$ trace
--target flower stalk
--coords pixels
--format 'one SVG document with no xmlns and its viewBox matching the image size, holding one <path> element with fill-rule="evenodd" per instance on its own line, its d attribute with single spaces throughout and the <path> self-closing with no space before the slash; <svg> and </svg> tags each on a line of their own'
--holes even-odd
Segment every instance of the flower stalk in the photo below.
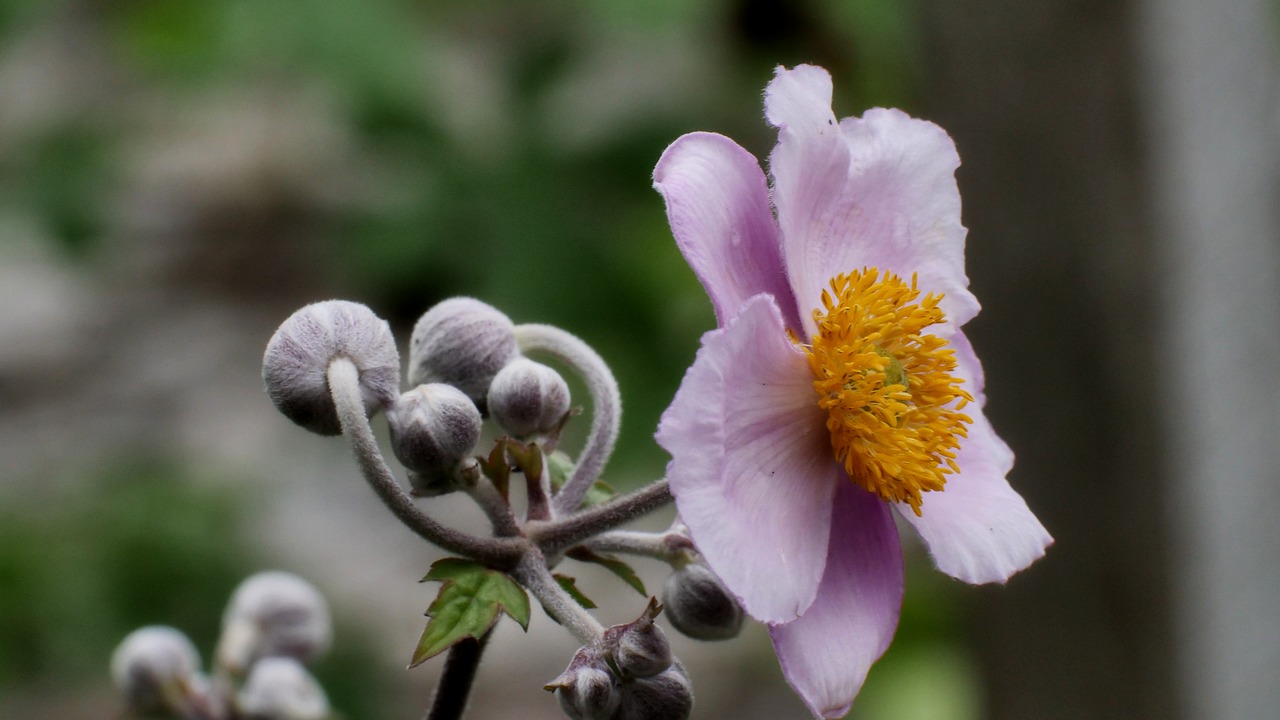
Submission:
<svg viewBox="0 0 1280 720">
<path fill-rule="evenodd" d="M 442 525 L 417 508 L 408 494 L 395 480 L 379 448 L 363 408 L 359 386 L 359 371 L 351 361 L 339 356 L 330 362 L 327 373 L 329 387 L 337 409 L 343 435 L 347 437 L 363 476 L 386 506 L 403 523 L 421 537 L 444 549 L 476 560 L 489 567 L 501 569 L 513 567 L 519 562 L 527 543 L 515 538 L 480 538 Z"/>
<path fill-rule="evenodd" d="M 588 438 L 572 474 L 553 501 L 553 514 L 558 515 L 568 514 L 579 506 L 594 481 L 598 479 L 616 443 L 621 417 L 621 400 L 616 380 L 608 366 L 595 350 L 574 335 L 553 326 L 538 324 L 517 325 L 514 330 L 517 343 L 522 351 L 546 353 L 564 362 L 581 375 L 586 382 L 593 401 L 593 416 Z"/>
<path fill-rule="evenodd" d="M 638 518 L 671 502 L 672 498 L 667 480 L 663 479 L 631 493 L 592 507 L 566 518 L 538 523 L 531 522 L 526 527 L 527 536 L 549 557 L 587 539 Z"/>
</svg>

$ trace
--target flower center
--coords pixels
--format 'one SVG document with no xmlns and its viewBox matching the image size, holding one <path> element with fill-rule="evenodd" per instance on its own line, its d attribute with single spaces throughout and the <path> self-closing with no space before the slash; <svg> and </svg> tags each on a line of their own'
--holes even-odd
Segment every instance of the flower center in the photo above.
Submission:
<svg viewBox="0 0 1280 720">
<path fill-rule="evenodd" d="M 827 425 L 835 455 L 854 482 L 887 501 L 908 502 L 917 515 L 921 514 L 922 492 L 943 490 L 947 475 L 960 471 L 955 460 L 960 438 L 966 437 L 970 418 L 959 411 L 974 398 L 960 387 L 963 381 L 953 375 L 956 368 L 954 352 L 943 339 L 921 332 L 945 319 L 938 305 L 942 295 L 929 294 L 919 301 L 915 275 L 908 287 L 898 276 L 869 267 L 857 272 L 835 276 L 822 296 L 823 309 L 813 310 L 818 332 L 806 349 L 821 409 L 828 411 Z"/>
</svg>

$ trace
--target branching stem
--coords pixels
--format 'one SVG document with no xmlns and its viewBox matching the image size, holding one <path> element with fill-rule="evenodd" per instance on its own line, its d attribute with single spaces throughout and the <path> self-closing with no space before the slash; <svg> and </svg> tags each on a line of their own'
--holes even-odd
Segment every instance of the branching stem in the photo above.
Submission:
<svg viewBox="0 0 1280 720">
<path fill-rule="evenodd" d="M 541 523 L 527 523 L 526 533 L 546 556 L 553 556 L 566 549 L 587 539 L 638 518 L 672 501 L 668 481 L 663 479 L 632 493 L 584 510 L 570 517 Z"/>
<path fill-rule="evenodd" d="M 504 569 L 516 566 L 529 544 L 520 538 L 480 538 L 442 525 L 417 508 L 408 494 L 396 481 L 381 452 L 365 413 L 359 382 L 359 370 L 349 359 L 339 357 L 330 362 L 327 373 L 329 388 L 337 409 L 344 435 L 348 438 L 363 476 L 391 512 L 418 535 L 444 549 L 473 559 L 489 567 Z"/>
<path fill-rule="evenodd" d="M 564 591 L 548 569 L 545 557 L 535 549 L 531 549 L 511 574 L 523 586 L 541 603 L 545 611 L 585 646 L 598 641 L 604 630 L 603 626 Z"/>
</svg>

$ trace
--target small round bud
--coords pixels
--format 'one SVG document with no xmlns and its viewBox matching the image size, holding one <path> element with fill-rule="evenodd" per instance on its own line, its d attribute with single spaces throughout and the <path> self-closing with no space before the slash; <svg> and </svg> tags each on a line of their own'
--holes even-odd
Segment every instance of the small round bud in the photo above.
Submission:
<svg viewBox="0 0 1280 720">
<path fill-rule="evenodd" d="M 483 421 L 474 403 L 459 389 L 447 384 L 433 383 L 420 386 L 403 394 L 387 413 L 393 451 L 398 460 L 411 471 L 410 480 L 416 495 L 425 496 L 439 495 L 457 488 L 454 481 L 459 463 L 470 454 L 479 440 Z"/>
<path fill-rule="evenodd" d="M 415 325 L 410 342 L 409 379 L 412 384 L 445 383 L 459 388 L 483 410 L 488 390 L 495 375 L 507 364 L 519 356 L 512 322 L 507 316 L 491 306 L 476 299 L 460 297 L 442 301 L 426 312 Z"/>
<path fill-rule="evenodd" d="M 608 667 L 598 648 L 588 646 L 578 650 L 565 672 L 543 688 L 555 692 L 564 713 L 573 720 L 611 720 L 618 709 L 622 697 L 620 683 Z"/>
<path fill-rule="evenodd" d="M 329 707 L 326 695 L 318 683 L 299 662 L 292 658 L 282 657 L 267 657 L 256 662 L 238 696 L 240 711 L 245 720 L 322 720 L 329 716 Z"/>
<path fill-rule="evenodd" d="M 692 685 L 681 663 L 676 660 L 669 669 L 651 678 L 639 679 L 622 685 L 622 698 L 617 712 L 610 720 L 686 720 L 690 717 L 693 705 Z"/>
<path fill-rule="evenodd" d="M 167 708 L 173 709 L 194 683 L 200 663 L 197 651 L 186 635 L 173 628 L 162 626 L 149 626 L 131 632 L 115 650 L 111 659 L 111 673 L 114 683 L 124 696 L 129 707 L 140 713 L 156 713 Z"/>
<path fill-rule="evenodd" d="M 223 629 L 216 655 L 219 665 L 233 672 L 243 672 L 260 657 L 287 656 L 306 662 L 318 656 L 328 649 L 332 637 L 331 621 L 328 606 L 322 595 L 312 585 L 293 574 L 279 571 L 269 571 L 256 574 L 245 580 L 234 592 L 223 619 Z"/>
<path fill-rule="evenodd" d="M 603 635 L 602 644 L 605 652 L 611 655 L 617 668 L 621 672 L 624 679 L 653 677 L 668 669 L 674 660 L 671 649 L 664 632 L 653 620 L 663 608 L 652 601 L 637 621 L 608 628 Z"/>
<path fill-rule="evenodd" d="M 700 640 L 724 640 L 736 637 L 742 629 L 744 616 L 741 606 L 711 570 L 702 564 L 689 564 L 671 574 L 664 585 L 663 600 L 666 616 L 673 626 L 686 636 Z"/>
<path fill-rule="evenodd" d="M 393 402 L 399 391 L 399 357 L 389 325 L 364 305 L 346 301 L 333 300 L 311 304 L 297 311 L 282 324 L 269 341 L 263 359 L 263 376 L 268 394 L 279 410 L 298 425 L 321 435 L 336 435 L 342 431 L 328 387 L 327 372 L 330 361 L 340 357 L 350 359 L 358 367 L 366 415 Z"/>
<path fill-rule="evenodd" d="M 546 435 L 556 430 L 569 410 L 570 398 L 568 385 L 556 371 L 545 365 L 523 358 L 518 358 L 507 364 L 494 378 L 487 395 L 489 412 L 495 421 L 516 439 L 522 440 L 538 435 Z"/>
</svg>

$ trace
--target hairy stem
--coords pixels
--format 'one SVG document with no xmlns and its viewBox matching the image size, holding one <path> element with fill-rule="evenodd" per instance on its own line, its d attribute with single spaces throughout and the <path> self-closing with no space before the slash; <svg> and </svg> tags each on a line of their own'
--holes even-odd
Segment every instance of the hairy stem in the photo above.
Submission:
<svg viewBox="0 0 1280 720">
<path fill-rule="evenodd" d="M 477 465 L 471 465 L 464 472 L 468 474 L 475 473 L 474 477 L 468 478 L 464 489 L 483 511 L 489 519 L 495 535 L 503 538 L 521 535 L 520 526 L 508 502 L 501 495 L 488 478 L 484 477 Z"/>
<path fill-rule="evenodd" d="M 546 558 L 534 548 L 528 552 L 511 575 L 538 600 L 549 615 L 564 627 L 584 646 L 598 641 L 604 630 L 602 625 L 563 590 L 547 568 Z"/>
<path fill-rule="evenodd" d="M 672 500 L 667 479 L 663 479 L 630 494 L 615 498 L 605 503 L 589 508 L 569 517 L 541 523 L 530 523 L 525 527 L 529 538 L 548 556 L 552 556 L 586 539 L 612 529 L 663 506 Z"/>
<path fill-rule="evenodd" d="M 619 553 L 652 558 L 674 564 L 695 548 L 693 542 L 687 535 L 669 530 L 661 533 L 655 533 L 621 530 L 614 530 L 594 536 L 583 543 L 592 551 L 603 553 Z"/>
<path fill-rule="evenodd" d="M 453 645 L 447 653 L 443 672 L 435 691 L 430 709 L 424 720 L 459 720 L 465 710 L 472 685 L 476 675 L 481 657 L 493 633 L 491 628 L 478 639 L 466 638 Z"/>
<path fill-rule="evenodd" d="M 573 473 L 554 500 L 553 509 L 558 516 L 575 510 L 594 481 L 599 477 L 616 444 L 621 416 L 621 400 L 616 380 L 605 361 L 585 342 L 568 332 L 548 325 L 527 324 L 515 327 L 516 338 L 521 350 L 545 352 L 563 361 L 581 375 L 586 382 L 593 401 L 592 424 L 588 438 Z"/>
<path fill-rule="evenodd" d="M 327 373 L 328 385 L 336 406 L 344 435 L 348 438 L 363 476 L 382 501 L 400 521 L 423 538 L 446 550 L 463 555 L 495 569 L 506 569 L 514 566 L 524 554 L 528 544 L 519 538 L 481 538 L 441 525 L 417 508 L 408 494 L 396 481 L 381 452 L 365 413 L 359 382 L 359 370 L 349 359 L 339 357 L 330 362 Z"/>
</svg>

